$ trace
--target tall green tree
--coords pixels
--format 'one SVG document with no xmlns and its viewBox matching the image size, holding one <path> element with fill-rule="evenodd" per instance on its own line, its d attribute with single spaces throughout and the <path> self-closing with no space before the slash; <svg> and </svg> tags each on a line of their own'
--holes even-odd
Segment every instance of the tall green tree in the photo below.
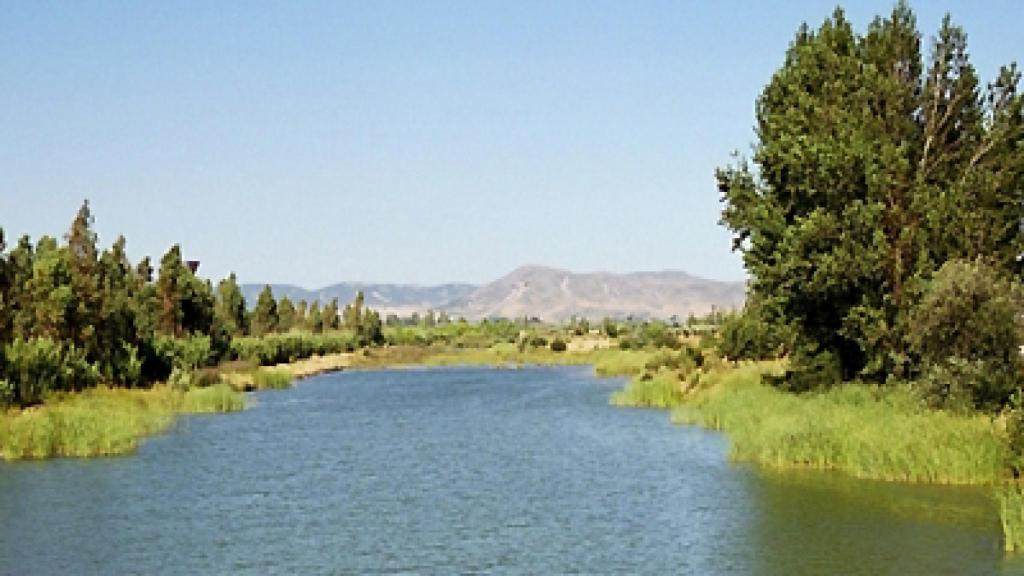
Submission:
<svg viewBox="0 0 1024 576">
<path fill-rule="evenodd" d="M 278 316 L 277 303 L 273 295 L 272 289 L 269 285 L 265 285 L 258 297 L 256 305 L 251 314 L 250 319 L 250 323 L 251 333 L 255 336 L 262 336 L 277 331 L 278 327 Z"/>
<path fill-rule="evenodd" d="M 993 257 L 1006 269 L 1016 269 L 1021 247 L 1024 159 L 1022 101 L 1017 89 L 1021 77 L 1014 67 L 1005 68 L 983 93 L 967 56 L 965 33 L 946 19 L 933 42 L 928 66 L 923 64 L 915 16 L 903 2 L 886 18 L 876 18 L 864 36 L 856 34 L 840 8 L 815 31 L 804 25 L 798 32 L 781 66 L 756 103 L 757 137 L 752 166 L 742 159 L 716 173 L 725 205 L 721 221 L 734 232 L 734 247 L 742 252 L 758 300 L 795 334 L 795 367 L 820 374 L 819 381 L 835 377 L 883 380 L 890 376 L 911 377 L 922 369 L 908 348 L 907 320 L 914 303 L 914 288 L 927 280 L 943 262 L 956 258 Z"/>
<path fill-rule="evenodd" d="M 66 339 L 76 346 L 84 350 L 90 358 L 95 359 L 100 355 L 100 344 L 96 332 L 101 319 L 102 303 L 97 242 L 97 236 L 93 229 L 94 220 L 87 199 L 80 208 L 66 236 L 69 279 L 72 300 L 66 321 Z"/>
<path fill-rule="evenodd" d="M 323 319 L 323 328 L 326 330 L 335 330 L 340 327 L 339 304 L 337 298 L 333 298 L 324 308 L 322 313 Z"/>
<path fill-rule="evenodd" d="M 151 337 L 151 333 L 140 332 L 136 316 L 135 293 L 139 286 L 133 269 L 125 251 L 126 240 L 120 235 L 110 249 L 103 252 L 99 259 L 99 267 L 101 302 L 100 320 L 96 335 L 101 350 L 95 361 L 106 382 L 127 385 L 137 384 L 141 376 L 142 358 L 141 346 Z"/>
<path fill-rule="evenodd" d="M 20 320 L 21 329 L 19 336 L 24 339 L 35 338 L 45 338 L 55 341 L 70 341 L 71 330 L 69 320 L 74 319 L 77 304 L 72 287 L 69 260 L 66 248 L 60 246 L 54 237 L 44 236 L 37 243 L 32 264 L 31 276 L 26 280 L 22 301 L 25 305 L 24 315 Z"/>
<path fill-rule="evenodd" d="M 319 300 L 315 300 L 310 304 L 307 321 L 307 325 L 310 330 L 315 333 L 320 333 L 323 331 L 324 323 Z"/>
<path fill-rule="evenodd" d="M 364 295 L 362 291 L 358 291 L 352 303 L 346 306 L 343 313 L 343 319 L 344 327 L 359 333 L 363 324 L 363 315 Z"/>
<path fill-rule="evenodd" d="M 295 307 L 290 298 L 286 295 L 281 297 L 278 303 L 278 331 L 282 332 L 286 332 L 300 325 L 297 321 Z"/>
<path fill-rule="evenodd" d="M 231 273 L 228 277 L 220 281 L 217 287 L 215 313 L 226 328 L 234 336 L 241 336 L 248 333 L 248 320 L 246 303 L 235 274 Z"/>
<path fill-rule="evenodd" d="M 157 318 L 157 327 L 162 334 L 173 336 L 182 336 L 183 330 L 184 312 L 181 305 L 185 293 L 187 281 L 186 274 L 189 270 L 182 264 L 180 246 L 175 244 L 162 256 L 156 286 L 156 293 L 159 304 Z"/>
<path fill-rule="evenodd" d="M 297 304 L 295 313 L 296 317 L 296 322 L 299 327 L 303 329 L 307 329 L 308 302 L 304 299 L 300 299 Z"/>
</svg>

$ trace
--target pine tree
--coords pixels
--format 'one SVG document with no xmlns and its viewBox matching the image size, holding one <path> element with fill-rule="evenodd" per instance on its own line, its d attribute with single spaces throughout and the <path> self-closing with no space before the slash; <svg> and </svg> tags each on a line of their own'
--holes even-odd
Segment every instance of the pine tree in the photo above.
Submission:
<svg viewBox="0 0 1024 576">
<path fill-rule="evenodd" d="M 235 336 L 241 336 L 248 333 L 248 320 L 245 300 L 237 281 L 236 275 L 232 272 L 228 277 L 220 281 L 217 287 L 215 313 L 228 331 Z"/>
<path fill-rule="evenodd" d="M 323 330 L 324 324 L 319 300 L 314 300 L 310 305 L 308 315 L 307 324 L 310 330 L 314 333 L 321 333 Z"/>
<path fill-rule="evenodd" d="M 66 321 L 66 339 L 75 346 L 84 350 L 91 359 L 96 359 L 100 353 L 100 346 L 96 331 L 101 319 L 102 308 L 97 241 L 97 236 L 93 230 L 94 219 L 86 199 L 80 208 L 66 237 L 67 245 L 68 270 L 70 277 L 71 302 Z"/>
<path fill-rule="evenodd" d="M 260 293 L 255 307 L 250 317 L 250 323 L 251 333 L 255 336 L 262 336 L 276 331 L 278 327 L 278 317 L 277 304 L 270 286 L 266 284 L 264 288 Z"/>
<path fill-rule="evenodd" d="M 156 293 L 158 301 L 157 327 L 160 333 L 172 336 L 181 336 L 183 332 L 182 326 L 184 318 L 184 312 L 181 305 L 186 288 L 186 281 L 185 274 L 187 270 L 182 262 L 180 246 L 175 244 L 162 257 L 156 285 Z"/>
<path fill-rule="evenodd" d="M 294 328 L 299 326 L 296 316 L 296 310 L 290 298 L 286 296 L 282 296 L 278 303 L 278 331 L 283 332 L 287 332 Z"/>
<path fill-rule="evenodd" d="M 336 330 L 340 327 L 339 306 L 338 298 L 333 298 L 324 308 L 323 313 L 323 325 L 325 330 Z"/>
</svg>

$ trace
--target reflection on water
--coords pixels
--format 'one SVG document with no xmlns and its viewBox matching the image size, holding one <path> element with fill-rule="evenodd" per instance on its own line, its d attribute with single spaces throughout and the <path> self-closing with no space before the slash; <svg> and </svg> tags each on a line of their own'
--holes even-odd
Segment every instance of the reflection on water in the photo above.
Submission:
<svg viewBox="0 0 1024 576">
<path fill-rule="evenodd" d="M 995 505 L 984 490 L 865 482 L 834 474 L 803 472 L 777 473 L 729 463 L 723 436 L 691 427 L 672 427 L 665 412 L 611 408 L 606 399 L 620 381 L 595 379 L 585 367 L 502 370 L 456 368 L 333 374 L 307 380 L 291 390 L 259 393 L 257 407 L 239 414 L 187 418 L 172 432 L 146 442 L 138 454 L 124 458 L 0 464 L 0 574 L 219 574 L 223 573 L 430 574 L 472 573 L 519 574 L 979 574 L 1024 573 L 1019 563 L 1003 561 Z"/>
</svg>

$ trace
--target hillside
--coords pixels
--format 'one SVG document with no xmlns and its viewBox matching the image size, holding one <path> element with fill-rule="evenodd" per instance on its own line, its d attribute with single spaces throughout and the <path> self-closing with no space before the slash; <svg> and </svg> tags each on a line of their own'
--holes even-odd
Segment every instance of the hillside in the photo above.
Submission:
<svg viewBox="0 0 1024 576">
<path fill-rule="evenodd" d="M 384 313 L 395 313 L 403 315 L 418 311 L 449 309 L 453 302 L 464 299 L 478 287 L 468 284 L 453 283 L 433 286 L 353 282 L 344 282 L 322 288 L 312 290 L 289 284 L 271 284 L 274 295 L 279 298 L 286 295 L 294 301 L 303 300 L 310 302 L 318 300 L 323 304 L 336 297 L 342 306 L 352 301 L 358 291 L 362 290 L 367 305 Z M 250 307 L 254 306 L 259 293 L 263 288 L 264 284 L 242 284 L 241 289 Z"/>
<path fill-rule="evenodd" d="M 314 290 L 286 284 L 271 285 L 276 297 L 287 295 L 290 299 L 326 302 L 335 297 L 343 304 L 351 301 L 359 289 L 363 291 L 368 305 L 385 313 L 409 314 L 429 310 L 446 310 L 450 315 L 476 319 L 495 317 L 511 318 L 528 316 L 557 322 L 575 316 L 597 319 L 607 316 L 614 317 L 669 318 L 673 316 L 684 318 L 691 313 L 704 314 L 714 307 L 728 309 L 742 307 L 745 291 L 744 282 L 726 282 L 703 279 L 681 271 L 641 272 L 618 274 L 604 272 L 580 273 L 540 266 L 524 266 L 495 281 L 482 286 L 455 283 L 432 286 L 362 283 L 341 283 Z M 243 284 L 242 290 L 250 306 L 254 305 L 262 284 Z"/>
<path fill-rule="evenodd" d="M 469 318 L 537 316 L 545 320 L 557 321 L 576 316 L 594 319 L 605 317 L 640 317 L 669 318 L 673 316 L 684 318 L 690 313 L 703 314 L 714 308 L 740 308 L 744 300 L 745 286 L 744 282 L 725 282 L 703 279 L 681 271 L 641 272 L 618 274 L 604 272 L 580 273 L 540 266 L 526 266 L 476 290 L 465 299 L 455 303 L 451 313 Z"/>
</svg>

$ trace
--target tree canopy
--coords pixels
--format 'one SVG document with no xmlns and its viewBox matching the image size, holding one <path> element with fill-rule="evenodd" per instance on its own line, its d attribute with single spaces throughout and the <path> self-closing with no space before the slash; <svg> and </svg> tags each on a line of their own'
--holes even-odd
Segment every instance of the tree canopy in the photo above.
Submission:
<svg viewBox="0 0 1024 576">
<path fill-rule="evenodd" d="M 734 248 L 742 252 L 754 295 L 763 315 L 792 331 L 795 342 L 793 369 L 874 381 L 915 377 L 927 370 L 928 359 L 911 347 L 914 307 L 938 270 L 949 261 L 983 262 L 1001 277 L 1019 279 L 1024 241 L 1024 99 L 1019 92 L 1020 73 L 1015 65 L 1003 66 L 995 79 L 983 87 L 968 56 L 966 33 L 946 16 L 924 59 L 914 13 L 901 1 L 886 18 L 876 18 L 864 34 L 856 33 L 840 8 L 816 30 L 800 27 L 780 67 L 756 102 L 756 141 L 751 162 L 742 158 L 715 173 L 724 204 L 721 222 L 734 233 Z"/>
</svg>

